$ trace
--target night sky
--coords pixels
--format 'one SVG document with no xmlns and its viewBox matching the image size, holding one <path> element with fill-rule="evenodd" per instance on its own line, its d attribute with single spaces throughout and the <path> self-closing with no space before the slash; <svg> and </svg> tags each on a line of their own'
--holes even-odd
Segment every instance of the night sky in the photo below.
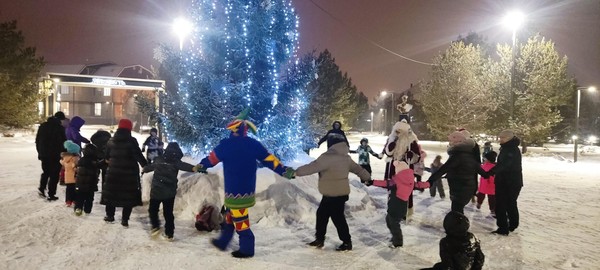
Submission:
<svg viewBox="0 0 600 270">
<path fill-rule="evenodd" d="M 481 33 L 491 42 L 511 43 L 511 33 L 500 24 L 503 15 L 510 9 L 518 6 L 528 17 L 526 26 L 539 32 L 556 43 L 556 47 L 560 54 L 568 56 L 571 74 L 577 78 L 579 86 L 600 85 L 600 0 L 526 1 L 468 0 L 415 0 L 411 1 L 393 0 L 294 0 L 300 19 L 300 52 L 328 49 L 332 53 L 341 69 L 349 74 L 358 88 L 368 96 L 374 97 L 383 89 L 399 91 L 408 88 L 410 84 L 427 78 L 429 66 L 405 60 L 372 44 L 376 43 L 394 52 L 419 61 L 428 62 L 460 34 L 464 35 L 471 31 Z M 28 45 L 37 47 L 38 54 L 44 56 L 49 64 L 76 64 L 112 61 L 120 65 L 141 64 L 145 66 L 156 65 L 153 55 L 154 48 L 162 41 L 178 46 L 177 37 L 171 32 L 171 24 L 176 17 L 184 14 L 190 0 L 99 0 L 95 1 L 67 0 L 0 0 L 0 21 L 17 20 L 19 29 L 23 31 Z"/>
</svg>

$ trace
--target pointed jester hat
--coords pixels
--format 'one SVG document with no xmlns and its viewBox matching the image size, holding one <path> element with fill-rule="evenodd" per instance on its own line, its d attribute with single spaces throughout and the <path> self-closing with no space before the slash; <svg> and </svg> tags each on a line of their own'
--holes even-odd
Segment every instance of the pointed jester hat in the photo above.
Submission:
<svg viewBox="0 0 600 270">
<path fill-rule="evenodd" d="M 227 125 L 227 129 L 231 131 L 232 133 L 243 136 L 247 135 L 248 128 L 254 134 L 256 134 L 257 130 L 256 126 L 250 121 L 246 119 L 248 119 L 248 114 L 250 110 L 250 108 L 246 108 L 231 122 Z"/>
</svg>

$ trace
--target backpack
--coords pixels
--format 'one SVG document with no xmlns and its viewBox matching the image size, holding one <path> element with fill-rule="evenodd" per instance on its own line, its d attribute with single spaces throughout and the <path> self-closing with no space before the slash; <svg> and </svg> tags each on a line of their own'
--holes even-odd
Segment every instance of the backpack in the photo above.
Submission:
<svg viewBox="0 0 600 270">
<path fill-rule="evenodd" d="M 213 220 L 213 213 L 215 212 L 215 208 L 211 205 L 207 204 L 202 207 L 200 211 L 196 216 L 195 226 L 198 231 L 206 231 L 210 232 L 216 229 L 216 225 L 214 221 Z"/>
</svg>

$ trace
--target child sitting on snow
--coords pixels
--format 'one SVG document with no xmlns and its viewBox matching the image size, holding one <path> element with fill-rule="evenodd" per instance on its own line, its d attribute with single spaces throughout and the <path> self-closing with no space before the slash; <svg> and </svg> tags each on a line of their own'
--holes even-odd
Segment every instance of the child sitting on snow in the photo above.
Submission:
<svg viewBox="0 0 600 270">
<path fill-rule="evenodd" d="M 67 207 L 71 207 L 76 199 L 76 183 L 75 172 L 77 163 L 80 157 L 80 147 L 71 140 L 66 140 L 63 145 L 67 152 L 61 153 L 61 158 L 60 163 L 64 168 L 64 177 L 66 186 L 66 190 L 65 201 Z"/>
<path fill-rule="evenodd" d="M 470 224 L 468 218 L 461 213 L 452 210 L 444 219 L 443 225 L 446 232 L 446 236 L 440 240 L 440 252 L 441 262 L 437 263 L 431 268 L 425 268 L 421 270 L 434 269 L 432 270 L 451 269 L 478 270 L 483 268 L 485 257 L 481 249 L 480 242 L 477 237 L 468 231 Z"/>
<path fill-rule="evenodd" d="M 163 215 L 165 219 L 165 230 L 164 235 L 167 240 L 173 240 L 174 232 L 174 217 L 173 212 L 174 202 L 177 190 L 178 179 L 177 178 L 179 170 L 191 172 L 195 172 L 194 165 L 181 161 L 183 154 L 177 142 L 172 142 L 167 145 L 163 155 L 155 158 L 154 163 L 146 165 L 143 169 L 143 173 L 154 171 L 151 187 L 150 196 L 149 215 L 152 226 L 151 233 L 152 236 L 157 236 L 160 231 L 160 222 L 158 214 L 161 202 L 163 206 Z"/>
<path fill-rule="evenodd" d="M 428 188 L 430 183 L 424 182 L 414 182 L 414 173 L 407 163 L 403 161 L 394 160 L 393 164 L 396 170 L 396 174 L 392 176 L 391 181 L 381 180 L 373 180 L 373 185 L 390 189 L 389 190 L 388 201 L 388 206 L 386 218 L 386 224 L 392 235 L 392 242 L 390 246 L 391 248 L 395 248 L 403 246 L 403 237 L 400 222 L 407 212 L 408 200 L 414 187 L 421 188 Z"/>
</svg>

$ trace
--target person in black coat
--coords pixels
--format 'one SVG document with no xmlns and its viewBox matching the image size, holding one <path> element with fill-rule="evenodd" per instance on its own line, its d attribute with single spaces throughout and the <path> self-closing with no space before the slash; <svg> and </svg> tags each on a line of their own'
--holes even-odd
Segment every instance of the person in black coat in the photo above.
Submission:
<svg viewBox="0 0 600 270">
<path fill-rule="evenodd" d="M 318 143 L 319 148 L 320 146 L 323 142 L 328 141 L 328 139 L 328 138 L 332 136 L 336 136 L 337 137 L 341 135 L 343 139 L 348 146 L 349 148 L 349 143 L 344 132 L 341 128 L 342 128 L 342 124 L 338 121 L 334 121 L 332 125 L 332 129 L 328 131 L 326 135 L 321 138 Z M 328 146 L 327 144 L 328 149 L 332 146 L 328 144 Z"/>
<path fill-rule="evenodd" d="M 502 132 L 498 135 L 500 143 L 500 152 L 498 156 L 496 166 L 489 171 L 490 175 L 495 175 L 496 216 L 498 229 L 492 232 L 501 235 L 507 235 L 519 226 L 519 213 L 517 204 L 517 200 L 523 185 L 522 166 L 522 159 L 521 152 L 518 147 L 520 144 L 520 139 L 514 135 L 512 131 L 507 130 Z"/>
<path fill-rule="evenodd" d="M 178 181 L 177 177 L 180 170 L 191 172 L 195 172 L 194 165 L 181 161 L 183 154 L 179 146 L 176 142 L 172 142 L 167 145 L 163 155 L 155 158 L 154 163 L 146 165 L 143 169 L 143 173 L 154 171 L 150 194 L 149 216 L 152 226 L 151 234 L 154 236 L 158 234 L 160 227 L 160 223 L 158 214 L 161 202 L 163 206 L 163 215 L 165 219 L 165 235 L 169 240 L 173 239 L 174 231 L 174 221 L 173 210 Z"/>
<path fill-rule="evenodd" d="M 469 270 L 479 270 L 483 268 L 485 256 L 481 248 L 480 242 L 474 234 L 468 232 L 470 224 L 468 218 L 461 213 L 451 211 L 444 219 L 443 225 L 446 232 L 446 236 L 440 240 L 440 254 L 441 262 L 437 263 L 431 268 L 425 268 L 421 270 L 450 270 L 454 269 Z"/>
<path fill-rule="evenodd" d="M 101 204 L 106 205 L 106 216 L 104 220 L 110 223 L 114 222 L 115 207 L 123 207 L 121 224 L 128 228 L 128 221 L 133 207 L 142 205 L 141 194 L 140 172 L 138 162 L 142 167 L 148 164 L 140 149 L 137 140 L 131 136 L 132 122 L 127 119 L 121 119 L 114 136 L 107 142 L 106 160 L 108 167 L 106 178 L 102 188 Z"/>
<path fill-rule="evenodd" d="M 483 170 L 478 162 L 475 161 L 472 156 L 472 151 L 474 144 L 473 140 L 467 138 L 461 133 L 456 131 L 449 135 L 450 148 L 448 150 L 449 158 L 446 163 L 439 168 L 439 170 L 431 175 L 428 180 L 431 186 L 445 174 L 448 181 L 450 191 L 451 207 L 452 211 L 463 213 L 464 206 L 468 204 L 474 194 L 477 190 L 477 184 L 472 180 L 479 174 L 487 177 L 488 173 Z"/>
<path fill-rule="evenodd" d="M 97 186 L 98 184 L 100 169 L 100 161 L 97 156 L 98 150 L 93 144 L 87 144 L 83 151 L 83 157 L 79 159 L 77 166 L 76 196 L 75 207 L 74 211 L 77 216 L 80 216 L 84 212 L 89 215 L 92 209 L 94 197 L 94 192 L 98 190 Z"/>
<path fill-rule="evenodd" d="M 100 129 L 90 137 L 90 141 L 96 146 L 97 152 L 97 158 L 103 162 L 98 163 L 100 164 L 101 174 L 102 184 L 104 183 L 106 175 L 108 164 L 104 161 L 106 153 L 106 146 L 112 135 L 107 131 Z"/>
<path fill-rule="evenodd" d="M 61 122 L 66 119 L 64 113 L 59 111 L 57 112 L 45 122 L 40 125 L 37 132 L 35 141 L 38 158 L 41 162 L 43 172 L 42 173 L 40 179 L 40 183 L 38 188 L 38 192 L 41 197 L 45 197 L 46 186 L 48 190 L 48 195 L 47 199 L 51 201 L 59 199 L 55 196 L 59 179 L 59 175 L 61 168 L 60 160 L 61 158 L 61 153 L 65 151 L 63 145 L 66 140 L 65 130 Z"/>
</svg>

